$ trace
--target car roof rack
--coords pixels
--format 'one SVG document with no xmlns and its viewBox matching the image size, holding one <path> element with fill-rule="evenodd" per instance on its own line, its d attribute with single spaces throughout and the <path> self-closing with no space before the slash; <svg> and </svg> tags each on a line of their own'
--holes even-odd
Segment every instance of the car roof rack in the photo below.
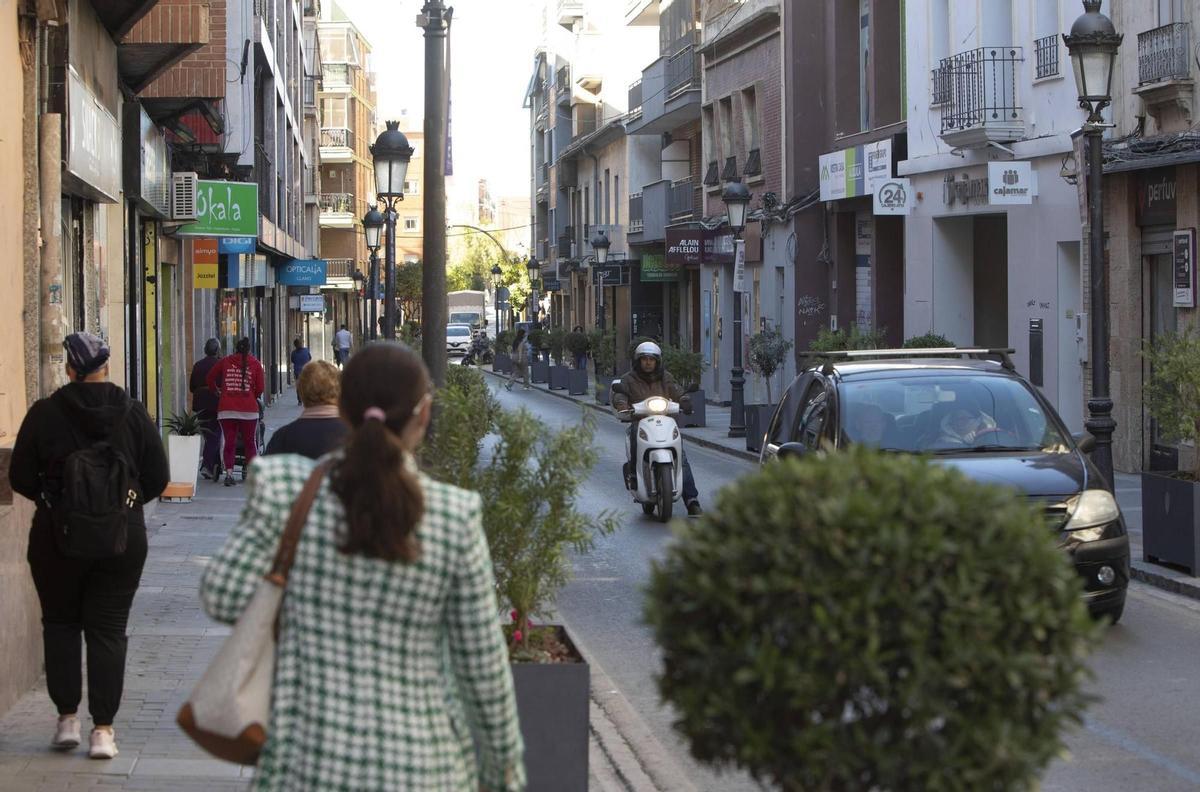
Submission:
<svg viewBox="0 0 1200 792">
<path fill-rule="evenodd" d="M 825 361 L 821 372 L 827 375 L 833 373 L 836 362 L 879 360 L 894 358 L 961 358 L 975 360 L 996 360 L 1004 369 L 1015 372 L 1016 368 L 1012 360 L 1015 348 L 949 347 L 945 348 L 915 348 L 835 351 L 810 353 L 811 357 Z"/>
</svg>

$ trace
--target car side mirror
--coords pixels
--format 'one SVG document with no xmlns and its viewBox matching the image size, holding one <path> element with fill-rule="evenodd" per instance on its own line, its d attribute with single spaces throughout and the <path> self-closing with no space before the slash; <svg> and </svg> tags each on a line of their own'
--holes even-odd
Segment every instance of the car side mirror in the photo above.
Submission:
<svg viewBox="0 0 1200 792">
<path fill-rule="evenodd" d="M 795 442 L 791 442 L 780 445 L 777 454 L 778 458 L 783 459 L 791 458 L 796 459 L 803 458 L 808 454 L 809 450 L 803 443 Z"/>
<path fill-rule="evenodd" d="M 1078 448 L 1083 454 L 1090 454 L 1094 452 L 1096 448 L 1096 438 L 1088 432 L 1084 432 L 1073 435 Z"/>
</svg>

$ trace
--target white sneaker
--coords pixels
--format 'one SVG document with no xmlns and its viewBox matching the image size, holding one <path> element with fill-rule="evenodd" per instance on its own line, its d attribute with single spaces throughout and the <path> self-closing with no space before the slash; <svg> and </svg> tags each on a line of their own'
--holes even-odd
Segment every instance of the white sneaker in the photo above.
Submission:
<svg viewBox="0 0 1200 792">
<path fill-rule="evenodd" d="M 114 733 L 110 730 L 95 729 L 91 732 L 89 756 L 92 759 L 113 759 L 118 753 L 115 741 Z"/>
<path fill-rule="evenodd" d="M 52 748 L 68 749 L 78 747 L 81 741 L 81 730 L 80 723 L 77 717 L 73 715 L 61 717 L 58 721 L 55 736 L 52 742 Z"/>
</svg>

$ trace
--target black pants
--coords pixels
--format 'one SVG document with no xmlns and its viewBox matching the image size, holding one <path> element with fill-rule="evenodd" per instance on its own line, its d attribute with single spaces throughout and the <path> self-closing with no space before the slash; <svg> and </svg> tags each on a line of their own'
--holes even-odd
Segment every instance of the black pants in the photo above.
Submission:
<svg viewBox="0 0 1200 792">
<path fill-rule="evenodd" d="M 147 554 L 147 539 L 144 525 L 130 526 L 127 552 L 113 559 L 89 560 L 66 558 L 59 553 L 48 526 L 38 525 L 31 533 L 28 559 L 41 605 L 46 674 L 49 694 L 60 715 L 76 713 L 82 698 L 81 637 L 86 637 L 89 711 L 95 726 L 112 726 L 122 698 L 127 646 L 127 622 Z"/>
</svg>

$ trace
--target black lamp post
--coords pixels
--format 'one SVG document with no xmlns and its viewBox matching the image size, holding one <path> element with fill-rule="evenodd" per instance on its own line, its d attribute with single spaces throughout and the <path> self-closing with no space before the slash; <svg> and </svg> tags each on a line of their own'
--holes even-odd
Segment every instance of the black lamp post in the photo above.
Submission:
<svg viewBox="0 0 1200 792">
<path fill-rule="evenodd" d="M 501 331 L 499 290 L 501 286 L 501 281 L 503 273 L 499 264 L 494 264 L 491 270 L 493 285 L 494 303 L 495 321 L 496 323 L 495 332 L 497 339 Z"/>
<path fill-rule="evenodd" d="M 731 409 L 729 437 L 745 437 L 744 385 L 745 381 L 742 358 L 742 296 L 735 272 L 734 289 L 734 315 L 733 366 L 731 374 Z M 745 228 L 749 205 L 752 197 L 747 187 L 738 180 L 726 183 L 722 197 L 727 209 L 727 220 L 734 235 L 735 263 L 741 254 L 742 234 Z"/>
<path fill-rule="evenodd" d="M 381 242 L 381 235 L 385 220 L 383 215 L 374 204 L 362 219 L 362 223 L 366 240 L 366 244 L 370 252 L 369 265 L 369 270 L 365 292 L 366 298 L 365 305 L 367 309 L 369 328 L 367 336 L 370 340 L 376 340 L 378 336 L 377 308 L 379 285 L 378 252 Z"/>
<path fill-rule="evenodd" d="M 537 283 L 540 276 L 540 263 L 535 256 L 531 256 L 527 263 L 528 274 L 530 282 L 530 293 L 527 307 L 528 313 L 528 320 L 532 323 L 537 321 L 538 305 Z"/>
<path fill-rule="evenodd" d="M 1100 13 L 1101 0 L 1084 0 L 1085 13 L 1073 23 L 1070 34 L 1063 37 L 1073 63 L 1080 105 L 1089 114 L 1082 130 L 1088 142 L 1088 160 L 1089 248 L 1092 394 L 1088 402 L 1089 417 L 1084 425 L 1097 442 L 1091 457 L 1111 492 L 1114 485 L 1112 438 L 1116 423 L 1112 416 L 1113 402 L 1110 395 L 1108 289 L 1103 234 L 1102 152 L 1104 123 L 1102 112 L 1111 102 L 1113 73 L 1117 52 L 1123 37 L 1117 33 L 1110 19 Z"/>
<path fill-rule="evenodd" d="M 356 288 L 362 290 L 363 297 L 361 307 L 361 322 L 359 326 L 363 343 L 365 343 L 368 338 L 369 329 L 368 324 L 365 281 L 367 276 L 357 268 L 352 271 L 351 276 Z"/>
<path fill-rule="evenodd" d="M 604 230 L 598 230 L 596 237 L 591 240 L 591 245 L 594 251 L 596 265 L 605 266 L 611 246 L 611 241 Z M 596 279 L 598 294 L 599 318 L 598 324 L 601 330 L 605 329 L 606 318 L 605 313 L 605 299 L 606 281 L 605 274 L 603 270 L 597 273 Z"/>
<path fill-rule="evenodd" d="M 409 144 L 405 135 L 399 131 L 399 121 L 387 121 L 385 130 L 370 148 L 374 163 L 377 197 L 384 202 L 387 233 L 385 261 L 384 318 L 384 337 L 394 341 L 396 334 L 396 271 L 396 204 L 404 199 L 404 188 L 408 167 L 414 150 Z"/>
</svg>

